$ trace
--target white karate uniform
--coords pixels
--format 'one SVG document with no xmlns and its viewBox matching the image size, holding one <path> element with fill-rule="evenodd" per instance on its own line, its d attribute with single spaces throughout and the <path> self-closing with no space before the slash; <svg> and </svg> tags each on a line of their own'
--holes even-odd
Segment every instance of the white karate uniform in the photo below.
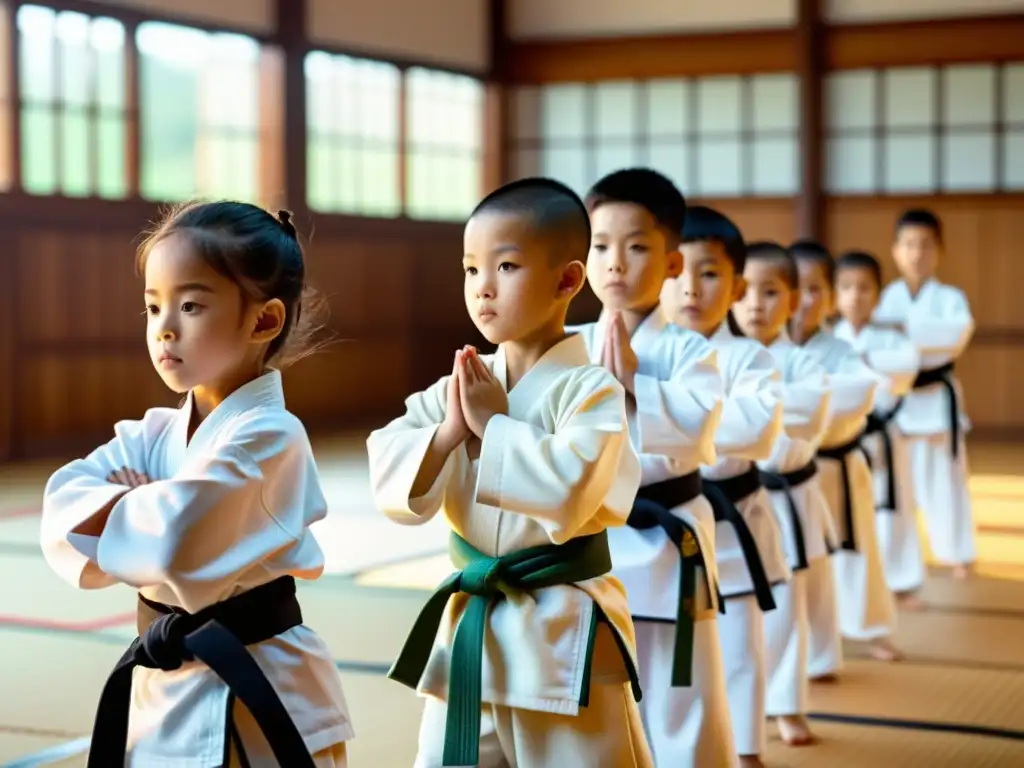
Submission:
<svg viewBox="0 0 1024 768">
<path fill-rule="evenodd" d="M 875 489 L 877 534 L 888 586 L 893 593 L 913 592 L 922 586 L 926 572 L 917 523 L 916 506 L 906 438 L 893 419 L 885 427 L 892 450 L 892 467 L 888 466 L 882 436 L 878 434 L 865 436 L 864 445 L 871 457 Z M 836 337 L 849 342 L 858 353 L 865 354 L 871 368 L 882 375 L 883 380 L 876 392 L 874 412 L 882 417 L 900 406 L 900 399 L 909 391 L 920 366 L 918 353 L 908 337 L 896 330 L 869 324 L 857 332 L 847 321 L 841 321 L 833 328 Z M 892 472 L 894 499 L 889 499 L 889 476 Z"/>
<path fill-rule="evenodd" d="M 773 587 L 776 609 L 764 615 L 767 677 L 767 716 L 802 715 L 808 710 L 807 664 L 807 570 L 813 562 L 824 561 L 838 539 L 816 475 L 789 490 L 801 529 L 798 538 L 788 494 L 782 491 L 769 492 L 793 575 L 791 580 Z M 777 386 L 783 406 L 784 430 L 773 447 L 771 457 L 758 463 L 763 470 L 777 474 L 793 473 L 814 461 L 816 450 L 828 424 L 830 397 L 825 369 L 784 335 L 768 346 L 782 380 Z"/>
<path fill-rule="evenodd" d="M 638 661 L 643 697 L 640 706 L 646 732 L 656 764 L 695 768 L 731 765 L 735 755 L 717 622 L 717 576 L 714 545 L 715 525 L 713 511 L 703 495 L 670 510 L 694 530 L 711 575 L 699 569 L 691 686 L 672 688 L 671 683 L 682 553 L 659 526 L 643 531 L 626 526 L 608 531 L 615 574 L 625 586 L 636 630 Z M 635 409 L 630 409 L 630 437 L 641 458 L 642 485 L 650 485 L 697 471 L 702 463 L 715 462 L 714 436 L 721 416 L 723 386 L 715 351 L 701 335 L 670 324 L 659 306 L 638 326 L 629 341 L 639 363 L 635 379 Z M 607 331 L 607 316 L 603 313 L 597 322 L 576 328 L 586 341 L 592 361 L 599 364 Z"/>
<path fill-rule="evenodd" d="M 765 711 L 766 681 L 764 637 L 764 615 L 756 602 L 751 575 L 732 524 L 726 521 L 716 522 L 716 550 L 721 592 L 726 601 L 726 612 L 719 620 L 730 710 L 738 755 L 759 755 L 766 747 Z M 726 322 L 709 339 L 719 356 L 719 367 L 724 378 L 725 394 L 721 422 L 715 437 L 717 462 L 701 469 L 704 477 L 714 480 L 735 477 L 749 470 L 756 461 L 767 459 L 783 427 L 782 404 L 776 387 L 780 379 L 771 354 L 759 342 L 733 335 Z M 782 539 L 767 491 L 762 488 L 736 504 L 751 531 L 771 586 L 787 581 L 792 576 L 783 548 Z"/>
<path fill-rule="evenodd" d="M 939 562 L 956 565 L 972 564 L 976 558 L 975 533 L 968 486 L 968 462 L 964 436 L 971 429 L 959 380 L 951 376 L 959 407 L 960 427 L 956 456 L 953 455 L 949 417 L 949 394 L 943 385 L 937 384 L 908 392 L 896 420 L 897 426 L 907 437 L 917 505 L 923 510 L 932 551 Z M 920 355 L 922 370 L 933 369 L 958 360 L 972 337 L 975 326 L 966 297 L 959 289 L 930 278 L 920 289 L 916 297 L 911 297 L 907 284 L 902 279 L 891 283 L 883 292 L 875 316 L 879 322 L 901 322 Z"/>
<path fill-rule="evenodd" d="M 481 442 L 479 459 L 471 460 L 464 444 L 451 453 L 432 488 L 420 498 L 410 498 L 413 484 L 434 435 L 445 416 L 447 376 L 406 400 L 406 414 L 371 434 L 367 442 L 374 499 L 379 509 L 396 522 L 412 525 L 425 523 L 442 510 L 452 529 L 485 555 L 500 556 L 535 546 L 557 544 L 626 524 L 642 471 L 629 439 L 624 390 L 608 370 L 590 365 L 584 340 L 576 333 L 552 347 L 508 393 L 509 414 L 491 417 Z M 638 708 L 629 690 L 627 671 L 611 631 L 617 632 L 635 662 L 635 638 L 624 586 L 610 574 L 579 583 L 540 589 L 500 601 L 488 611 L 482 669 L 480 766 L 532 765 L 653 766 Z M 454 631 L 469 597 L 460 593 L 451 599 L 417 690 L 426 697 L 416 768 L 437 768 L 441 765 Z M 589 707 L 580 707 L 596 602 L 615 630 L 600 622 L 593 646 Z M 494 356 L 480 356 L 501 383 L 506 383 L 506 362 L 503 347 Z"/>
<path fill-rule="evenodd" d="M 885 578 L 885 573 L 878 545 L 875 519 L 874 480 L 864 452 L 858 448 L 849 452 L 841 462 L 824 457 L 821 451 L 846 444 L 863 433 L 881 377 L 866 365 L 850 344 L 837 338 L 829 331 L 821 330 L 802 346 L 828 371 L 832 408 L 829 426 L 819 448 L 818 466 L 821 486 L 843 542 L 853 541 L 856 550 L 840 547 L 832 557 L 839 607 L 839 625 L 842 636 L 857 640 L 872 640 L 888 636 L 895 628 L 895 606 Z M 846 491 L 842 478 L 842 463 L 847 467 L 854 530 L 849 531 L 845 517 Z"/>
<path fill-rule="evenodd" d="M 308 526 L 326 516 L 327 508 L 303 423 L 286 410 L 279 371 L 270 371 L 232 393 L 187 437 L 193 407 L 191 393 L 181 409 L 153 408 L 139 421 L 119 421 L 112 441 L 57 471 L 48 482 L 44 495 L 41 538 L 45 559 L 61 577 L 81 589 L 99 589 L 121 582 L 137 588 L 145 598 L 194 612 L 283 576 L 315 580 L 323 571 L 323 555 Z M 224 764 L 229 688 L 210 668 L 194 660 L 171 672 L 138 667 L 134 670 L 127 765 L 144 767 L 162 765 L 210 768 Z M 302 625 L 247 649 L 269 679 L 319 766 L 344 766 L 344 749 L 338 746 L 354 736 L 331 651 L 312 630 Z M 88 536 L 71 532 L 128 488 L 106 481 L 112 472 L 126 467 L 146 475 L 152 482 L 127 492 L 113 507 L 101 537 Z M 258 728 L 242 706 L 235 706 L 235 723 L 252 766 L 276 765 Z"/>
</svg>

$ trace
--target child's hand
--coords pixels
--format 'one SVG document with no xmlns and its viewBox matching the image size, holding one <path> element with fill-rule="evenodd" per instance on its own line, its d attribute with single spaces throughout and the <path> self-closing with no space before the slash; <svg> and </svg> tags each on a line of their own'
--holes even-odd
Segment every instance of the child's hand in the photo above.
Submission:
<svg viewBox="0 0 1024 768">
<path fill-rule="evenodd" d="M 503 386 L 479 358 L 475 349 L 462 354 L 459 372 L 459 390 L 463 412 L 468 428 L 478 438 L 482 440 L 488 421 L 496 414 L 508 415 L 508 398 Z"/>
<path fill-rule="evenodd" d="M 605 364 L 630 395 L 634 393 L 635 377 L 638 366 L 638 360 L 635 353 L 631 347 L 629 335 L 624 322 L 620 314 L 616 314 L 609 325 L 605 341 L 606 349 L 602 356 L 608 360 Z"/>
<path fill-rule="evenodd" d="M 111 473 L 107 478 L 107 482 L 128 487 L 134 489 L 151 482 L 151 481 L 145 474 L 126 467 Z"/>
<path fill-rule="evenodd" d="M 472 434 L 466 422 L 463 412 L 462 401 L 460 395 L 461 386 L 459 373 L 464 352 L 460 350 L 455 353 L 452 375 L 447 385 L 445 418 L 439 430 L 438 437 L 443 440 L 449 452 L 462 443 Z"/>
</svg>

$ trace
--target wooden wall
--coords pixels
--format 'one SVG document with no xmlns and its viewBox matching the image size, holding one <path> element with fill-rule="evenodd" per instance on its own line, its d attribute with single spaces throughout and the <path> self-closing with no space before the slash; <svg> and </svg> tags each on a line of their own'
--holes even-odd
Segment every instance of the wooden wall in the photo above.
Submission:
<svg viewBox="0 0 1024 768">
<path fill-rule="evenodd" d="M 109 435 L 116 419 L 137 417 L 154 404 L 175 404 L 180 398 L 168 392 L 149 362 L 145 342 L 141 281 L 134 276 L 133 261 L 138 232 L 159 213 L 155 207 L 140 203 L 110 203 L 20 197 L 5 200 L 0 217 L 4 246 L 0 286 L 10 287 L 0 319 L 0 456 L 27 457 L 77 450 Z M 313 219 L 314 233 L 307 251 L 311 283 L 331 304 L 327 331 L 335 340 L 318 354 L 296 364 L 285 378 L 290 407 L 314 430 L 373 424 L 399 412 L 405 395 L 450 370 L 452 353 L 464 343 L 482 343 L 465 312 L 461 288 L 461 226 L 449 224 L 371 221 L 328 216 Z"/>
</svg>

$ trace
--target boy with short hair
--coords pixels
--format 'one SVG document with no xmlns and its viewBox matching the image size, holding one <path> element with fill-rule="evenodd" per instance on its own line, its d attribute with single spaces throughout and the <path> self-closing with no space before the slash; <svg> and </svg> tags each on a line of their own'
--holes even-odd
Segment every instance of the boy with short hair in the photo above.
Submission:
<svg viewBox="0 0 1024 768">
<path fill-rule="evenodd" d="M 585 197 L 593 233 L 588 265 L 588 282 L 604 307 L 598 321 L 576 328 L 588 344 L 591 360 L 612 370 L 631 398 L 630 432 L 642 466 L 641 487 L 626 527 L 609 531 L 614 573 L 625 585 L 636 630 L 644 725 L 656 764 L 695 768 L 729 765 L 735 758 L 717 623 L 717 584 L 714 554 L 715 517 L 701 490 L 700 464 L 715 462 L 714 436 L 721 414 L 722 384 L 714 350 L 703 337 L 670 324 L 658 304 L 664 279 L 680 274 L 683 259 L 678 247 L 686 212 L 684 197 L 670 180 L 650 169 L 635 168 L 615 172 L 599 180 Z"/>
<path fill-rule="evenodd" d="M 806 576 L 811 563 L 827 560 L 835 541 L 833 525 L 816 476 L 815 451 L 828 423 L 830 397 L 825 369 L 788 338 L 786 327 L 801 301 L 796 265 L 784 247 L 776 243 L 765 241 L 749 244 L 744 274 L 746 293 L 732 308 L 738 325 L 745 335 L 763 344 L 771 353 L 783 382 L 778 386 L 783 406 L 784 433 L 777 439 L 770 458 L 759 462 L 764 485 L 768 488 L 793 575 L 790 581 L 773 587 L 776 610 L 765 615 L 765 638 L 768 679 L 766 714 L 775 718 L 782 740 L 793 747 L 812 743 L 813 737 L 808 721 Z"/>
<path fill-rule="evenodd" d="M 591 235 L 587 211 L 573 191 L 549 179 L 525 179 L 488 194 L 467 221 L 464 240 L 465 301 L 476 326 L 499 350 L 485 357 L 470 347 L 456 352 L 453 373 L 406 400 L 407 413 L 368 437 L 371 483 L 377 506 L 396 522 L 421 525 L 442 510 L 452 528 L 450 552 L 457 571 L 440 586 L 419 617 L 389 676 L 426 694 L 416 766 L 582 765 L 650 768 L 653 764 L 639 715 L 634 632 L 624 588 L 613 576 L 606 529 L 624 525 L 640 482 L 640 463 L 630 444 L 624 390 L 610 371 L 590 364 L 582 337 L 564 333 L 568 304 L 582 287 Z"/>
<path fill-rule="evenodd" d="M 797 265 L 801 291 L 801 306 L 790 328 L 793 339 L 816 358 L 828 371 L 833 414 L 817 455 L 821 487 L 841 534 L 841 546 L 832 559 L 839 606 L 839 627 L 844 637 L 869 643 L 871 655 L 878 660 L 893 661 L 901 657 L 889 639 L 895 625 L 895 608 L 886 581 L 876 534 L 873 479 L 861 441 L 880 380 L 848 343 L 839 339 L 823 326 L 834 309 L 834 261 L 829 251 L 819 243 L 806 239 L 789 246 Z M 839 667 L 839 648 L 831 627 L 817 626 L 811 619 L 809 671 L 812 678 L 833 679 Z"/>
<path fill-rule="evenodd" d="M 910 472 L 906 438 L 894 423 L 901 406 L 901 399 L 910 389 L 919 368 L 920 361 L 916 349 L 907 336 L 895 328 L 871 322 L 872 314 L 878 304 L 881 287 L 881 267 L 871 254 L 861 251 L 849 251 L 837 259 L 835 275 L 836 305 L 841 318 L 833 329 L 836 337 L 848 342 L 884 380 L 877 390 L 874 410 L 869 418 L 864 444 L 870 455 L 875 487 L 877 535 L 889 588 L 905 607 L 917 607 L 919 603 L 915 594 L 925 579 L 925 567 L 919 538 L 912 476 Z"/>
<path fill-rule="evenodd" d="M 716 557 L 722 594 L 727 602 L 724 616 L 719 618 L 733 729 L 741 766 L 760 766 L 765 742 L 765 683 L 764 612 L 775 610 L 772 587 L 789 579 L 791 574 L 780 540 L 780 535 L 769 497 L 762 487 L 756 461 L 767 459 L 782 428 L 782 405 L 775 385 L 779 378 L 771 354 L 757 342 L 737 336 L 730 327 L 730 307 L 743 296 L 746 247 L 740 230 L 724 215 L 706 206 L 689 208 L 683 230 L 683 270 L 679 278 L 669 278 L 662 292 L 662 301 L 674 322 L 706 337 L 717 351 L 726 391 L 721 421 L 715 437 L 717 461 L 701 470 L 716 519 Z"/>
<path fill-rule="evenodd" d="M 884 289 L 875 316 L 879 322 L 900 324 L 919 351 L 922 367 L 895 420 L 900 431 L 907 436 L 916 502 L 924 512 L 931 549 L 939 562 L 952 566 L 955 578 L 966 578 L 976 558 L 974 525 L 968 486 L 968 466 L 964 436 L 971 426 L 963 408 L 963 392 L 954 372 L 955 364 L 972 337 L 975 325 L 966 296 L 959 288 L 941 283 L 935 276 L 937 262 L 943 251 L 942 224 L 931 210 L 906 210 L 897 223 L 892 253 L 901 277 Z"/>
</svg>

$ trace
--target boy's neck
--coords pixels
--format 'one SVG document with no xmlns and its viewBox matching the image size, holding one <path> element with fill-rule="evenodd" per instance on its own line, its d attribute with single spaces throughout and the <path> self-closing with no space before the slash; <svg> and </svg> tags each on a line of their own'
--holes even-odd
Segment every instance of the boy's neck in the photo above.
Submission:
<svg viewBox="0 0 1024 768">
<path fill-rule="evenodd" d="M 906 276 L 903 279 L 907 286 L 912 299 L 916 298 L 918 294 L 925 284 L 931 280 L 933 276 L 931 275 L 927 275 L 919 278 L 914 278 Z"/>
<path fill-rule="evenodd" d="M 794 342 L 799 345 L 803 345 L 820 331 L 821 327 L 820 325 L 809 328 L 802 328 L 798 327 L 791 335 Z"/>
<path fill-rule="evenodd" d="M 776 329 L 768 333 L 762 334 L 761 337 L 756 339 L 761 344 L 766 347 L 770 347 L 783 336 L 783 329 Z"/>
<path fill-rule="evenodd" d="M 555 325 L 544 328 L 528 337 L 516 340 L 503 342 L 501 346 L 504 352 L 506 365 L 506 390 L 511 391 L 514 387 L 551 348 L 567 338 L 564 327 L 564 322 L 560 322 Z"/>
<path fill-rule="evenodd" d="M 843 317 L 842 319 L 852 328 L 854 332 L 858 334 L 866 327 L 870 324 L 870 316 L 863 318 L 859 318 Z"/>
</svg>

